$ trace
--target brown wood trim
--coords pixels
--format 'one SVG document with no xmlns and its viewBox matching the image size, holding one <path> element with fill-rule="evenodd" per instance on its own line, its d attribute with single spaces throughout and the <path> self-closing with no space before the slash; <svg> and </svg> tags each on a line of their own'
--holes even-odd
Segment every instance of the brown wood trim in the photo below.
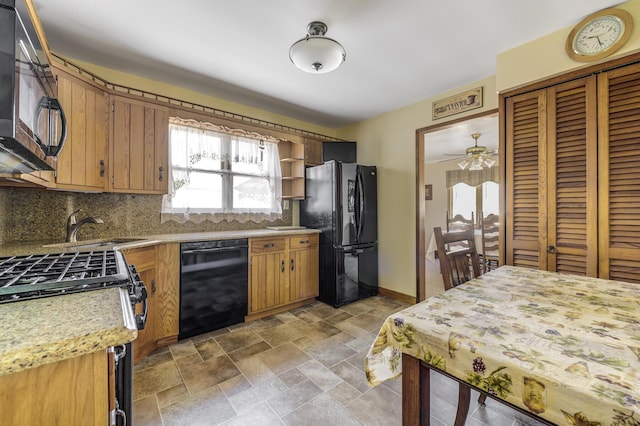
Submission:
<svg viewBox="0 0 640 426">
<path fill-rule="evenodd" d="M 424 159 L 425 155 L 424 142 L 424 134 L 445 128 L 452 127 L 462 122 L 498 113 L 499 117 L 499 131 L 502 133 L 500 113 L 500 108 L 490 109 L 485 111 L 417 129 L 416 134 L 415 156 L 416 160 L 416 266 L 416 303 L 425 299 L 426 291 L 425 273 L 426 275 L 424 260 L 426 256 L 426 247 L 424 223 L 425 219 L 424 191 L 425 177 Z M 504 171 L 502 161 L 503 155 L 500 155 L 500 164 Z M 500 152 L 504 152 L 504 146 L 500 145 Z"/>
<path fill-rule="evenodd" d="M 432 132 L 439 129 L 451 127 L 462 122 L 468 121 L 472 119 L 478 118 L 490 115 L 498 112 L 498 108 L 494 108 L 494 109 L 482 111 L 474 114 L 468 115 L 458 118 L 440 123 L 434 124 L 421 128 L 420 128 L 415 131 L 423 134 Z"/>
<path fill-rule="evenodd" d="M 405 303 L 412 305 L 416 303 L 416 297 L 405 294 L 388 289 L 378 287 L 378 295 L 390 298 Z"/>
<path fill-rule="evenodd" d="M 157 348 L 165 346 L 179 342 L 178 341 L 178 337 L 176 334 L 175 336 L 171 336 L 160 339 L 156 341 L 156 346 Z"/>
<path fill-rule="evenodd" d="M 599 73 L 635 63 L 640 62 L 640 53 L 634 53 L 605 62 L 591 65 L 565 73 L 556 76 L 531 83 L 527 83 L 517 87 L 500 92 L 498 96 L 510 97 L 515 95 L 537 90 L 587 76 L 591 74 Z M 500 100 L 500 106 L 504 103 Z"/>
<path fill-rule="evenodd" d="M 417 234 L 416 239 L 416 293 L 415 302 L 419 302 L 425 299 L 426 291 L 426 284 L 425 280 L 426 274 L 426 267 L 423 260 L 426 255 L 425 228 L 424 226 L 426 210 L 424 202 L 425 198 L 425 173 L 424 160 L 425 156 L 424 139 L 423 134 L 420 130 L 416 130 L 416 153 L 415 157 L 416 161 L 416 230 Z M 379 294 L 382 289 L 379 288 Z"/>
<path fill-rule="evenodd" d="M 499 95 L 498 125 L 499 151 L 500 182 L 504 182 L 505 184 L 499 186 L 499 217 L 506 218 L 506 172 L 506 130 L 505 126 L 506 114 L 506 97 L 503 95 Z M 506 220 L 501 220 L 499 223 L 499 247 L 504 248 L 499 251 L 499 265 L 505 265 L 505 252 Z"/>
</svg>

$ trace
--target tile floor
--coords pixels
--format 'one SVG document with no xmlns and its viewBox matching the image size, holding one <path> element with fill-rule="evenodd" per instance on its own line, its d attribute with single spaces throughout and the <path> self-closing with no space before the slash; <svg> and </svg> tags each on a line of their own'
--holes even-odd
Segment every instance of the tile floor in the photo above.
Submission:
<svg viewBox="0 0 640 426">
<path fill-rule="evenodd" d="M 182 341 L 157 351 L 134 366 L 134 403 L 132 424 L 136 426 L 205 425 L 401 425 L 401 380 L 388 381 L 374 388 L 368 387 L 363 368 L 364 357 L 379 328 L 388 315 L 408 306 L 394 300 L 377 296 L 336 309 L 319 302 L 260 320 L 234 326 Z M 458 388 L 454 382 L 438 374 L 432 374 L 432 424 L 438 426 L 453 425 Z M 478 407 L 473 394 L 467 425 L 534 425 L 533 421 L 491 400 L 487 400 L 487 407 Z"/>
</svg>

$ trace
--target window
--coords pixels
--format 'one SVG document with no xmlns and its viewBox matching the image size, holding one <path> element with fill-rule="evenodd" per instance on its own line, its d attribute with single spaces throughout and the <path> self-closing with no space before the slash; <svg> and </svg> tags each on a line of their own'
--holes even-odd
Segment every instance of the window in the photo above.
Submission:
<svg viewBox="0 0 640 426">
<path fill-rule="evenodd" d="M 499 215 L 499 185 L 495 182 L 487 181 L 475 187 L 464 183 L 457 183 L 450 188 L 450 205 L 451 217 L 459 214 L 468 219 L 471 217 L 471 212 L 474 212 L 474 217 L 479 225 L 482 216 L 486 216 L 491 213 Z"/>
<path fill-rule="evenodd" d="M 169 128 L 169 138 L 171 173 L 170 194 L 165 197 L 163 208 L 163 220 L 191 221 L 211 220 L 216 222 L 233 219 L 242 221 L 271 219 L 281 217 L 281 177 L 279 157 L 276 143 L 267 142 L 258 135 L 239 130 L 233 130 L 217 126 L 182 120 L 172 119 Z"/>
</svg>

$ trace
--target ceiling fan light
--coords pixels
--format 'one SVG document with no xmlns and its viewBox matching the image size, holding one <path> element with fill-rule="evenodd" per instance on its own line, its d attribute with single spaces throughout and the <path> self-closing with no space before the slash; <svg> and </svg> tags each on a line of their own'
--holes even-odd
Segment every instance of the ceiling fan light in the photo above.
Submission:
<svg viewBox="0 0 640 426">
<path fill-rule="evenodd" d="M 315 21 L 309 24 L 307 28 L 308 35 L 294 43 L 290 48 L 289 53 L 290 59 L 295 66 L 305 72 L 318 74 L 321 73 L 327 73 L 336 69 L 346 60 L 346 53 L 342 45 L 333 39 L 324 36 L 328 27 L 323 22 Z"/>
<path fill-rule="evenodd" d="M 483 161 L 483 165 L 489 168 L 493 167 L 494 163 L 495 165 L 495 160 L 491 158 L 488 158 Z"/>
<path fill-rule="evenodd" d="M 470 170 L 482 170 L 482 160 L 479 158 L 474 158 L 469 169 Z"/>
<path fill-rule="evenodd" d="M 458 167 L 463 170 L 467 168 L 466 167 L 471 163 L 466 159 L 462 161 L 458 163 L 457 162 Z"/>
</svg>

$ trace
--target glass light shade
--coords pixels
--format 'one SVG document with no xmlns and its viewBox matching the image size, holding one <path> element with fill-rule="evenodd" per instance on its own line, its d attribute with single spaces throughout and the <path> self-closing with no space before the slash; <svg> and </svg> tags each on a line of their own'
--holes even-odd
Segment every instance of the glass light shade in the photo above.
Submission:
<svg viewBox="0 0 640 426">
<path fill-rule="evenodd" d="M 465 159 L 457 164 L 460 169 L 464 170 L 470 163 L 469 161 Z"/>
<path fill-rule="evenodd" d="M 342 45 L 334 40 L 323 36 L 307 36 L 292 45 L 289 52 L 290 59 L 295 66 L 303 71 L 310 73 L 327 73 L 334 70 L 339 67 L 346 58 L 346 53 Z"/>
<path fill-rule="evenodd" d="M 495 164 L 495 160 L 491 158 L 487 158 L 483 161 L 483 165 L 490 168 Z"/>
<path fill-rule="evenodd" d="M 469 169 L 470 170 L 482 170 L 482 160 L 479 158 L 474 158 Z"/>
</svg>

